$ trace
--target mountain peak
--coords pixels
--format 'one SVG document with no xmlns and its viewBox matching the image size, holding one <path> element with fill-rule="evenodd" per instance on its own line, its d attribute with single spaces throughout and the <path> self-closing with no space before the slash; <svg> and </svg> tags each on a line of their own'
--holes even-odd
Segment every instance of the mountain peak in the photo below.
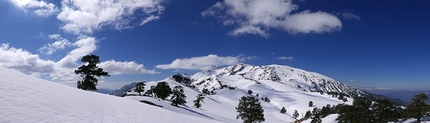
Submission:
<svg viewBox="0 0 430 123">
<path fill-rule="evenodd" d="M 256 88 L 265 88 L 269 90 L 280 91 L 302 91 L 309 92 L 332 93 L 337 93 L 346 95 L 352 97 L 372 96 L 374 98 L 383 98 L 381 97 L 376 97 L 371 94 L 358 89 L 326 76 L 322 75 L 318 73 L 306 71 L 301 69 L 295 68 L 289 66 L 273 64 L 271 65 L 262 65 L 258 66 L 240 63 L 235 65 L 222 68 L 205 71 L 197 73 L 191 76 L 192 83 L 197 89 L 201 90 L 205 88 L 212 90 L 222 89 L 222 88 L 227 86 L 241 88 L 245 90 L 251 87 Z"/>
</svg>

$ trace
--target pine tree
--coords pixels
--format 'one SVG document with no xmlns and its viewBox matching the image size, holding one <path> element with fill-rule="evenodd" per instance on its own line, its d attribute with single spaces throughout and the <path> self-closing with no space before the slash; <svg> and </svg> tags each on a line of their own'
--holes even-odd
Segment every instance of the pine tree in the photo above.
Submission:
<svg viewBox="0 0 430 123">
<path fill-rule="evenodd" d="M 252 90 L 248 90 L 248 94 L 251 95 L 253 93 Z"/>
<path fill-rule="evenodd" d="M 96 65 L 100 63 L 99 56 L 95 55 L 86 55 L 82 57 L 81 62 L 84 63 L 88 63 L 88 64 L 80 66 L 77 70 L 74 71 L 75 74 L 79 74 L 83 79 L 82 81 L 78 81 L 77 83 L 77 87 L 80 89 L 87 90 L 97 90 L 96 87 L 98 81 L 97 77 L 101 77 L 104 76 L 109 77 L 110 75 L 105 71 L 101 68 L 97 68 L 99 67 Z"/>
<path fill-rule="evenodd" d="M 183 87 L 181 86 L 175 86 L 173 90 L 173 96 L 171 98 L 173 107 L 174 106 L 183 105 L 186 103 L 186 95 L 184 93 Z"/>
<path fill-rule="evenodd" d="M 305 115 L 305 119 L 307 119 L 311 117 L 312 115 L 310 110 L 308 110 Z"/>
<path fill-rule="evenodd" d="M 161 82 L 157 83 L 157 84 L 154 89 L 152 89 L 156 96 L 157 97 L 163 99 L 163 100 L 169 96 L 170 96 L 170 95 L 172 92 L 170 87 L 167 82 Z"/>
<path fill-rule="evenodd" d="M 208 89 L 206 88 L 205 88 L 201 91 L 205 94 L 209 94 L 208 95 L 210 94 Z"/>
<path fill-rule="evenodd" d="M 396 107 L 387 100 L 378 100 L 371 106 L 372 110 L 372 114 L 376 122 L 385 122 L 394 121 L 398 118 L 397 117 Z"/>
<path fill-rule="evenodd" d="M 313 106 L 313 102 L 311 101 L 309 101 L 309 107 L 312 107 Z"/>
<path fill-rule="evenodd" d="M 154 96 L 154 92 L 153 91 L 155 87 L 156 86 L 151 86 L 150 89 L 145 92 L 144 95 L 149 96 Z"/>
<path fill-rule="evenodd" d="M 200 108 L 201 107 L 201 103 L 199 102 L 204 102 L 203 99 L 205 98 L 203 94 L 201 93 L 200 93 L 196 96 L 196 100 L 192 101 L 194 102 L 194 105 L 196 108 Z"/>
<path fill-rule="evenodd" d="M 285 114 L 286 112 L 286 111 L 285 107 L 282 107 L 281 111 L 280 109 L 280 113 L 281 113 Z"/>
<path fill-rule="evenodd" d="M 425 103 L 426 99 L 427 101 L 429 97 L 424 93 L 420 93 L 422 94 L 415 95 L 412 100 L 412 103 L 408 105 L 402 113 L 402 118 L 405 120 L 411 118 L 416 118 L 417 120 L 417 122 L 421 122 L 421 119 L 426 116 L 428 116 L 429 111 L 430 107 L 429 105 Z"/>
<path fill-rule="evenodd" d="M 355 122 L 360 123 L 368 123 L 374 121 L 371 111 L 369 109 L 372 103 L 371 101 L 366 99 L 367 98 L 355 98 L 352 106 L 346 105 L 342 105 L 340 109 L 338 119 L 337 117 L 338 122 L 343 123 Z"/>
<path fill-rule="evenodd" d="M 294 110 L 293 117 L 295 119 L 297 119 L 299 115 L 298 111 L 296 110 Z"/>
<path fill-rule="evenodd" d="M 236 109 L 239 114 L 237 115 L 236 119 L 240 118 L 242 119 L 244 123 L 260 123 L 264 121 L 265 121 L 264 115 L 264 111 L 258 99 L 254 97 L 250 96 L 245 97 L 244 95 L 239 101 L 239 103 Z"/>
<path fill-rule="evenodd" d="M 138 94 L 141 95 L 141 92 L 144 92 L 144 89 L 146 84 L 142 82 L 140 82 L 136 84 L 135 87 L 134 92 L 140 93 Z"/>
</svg>

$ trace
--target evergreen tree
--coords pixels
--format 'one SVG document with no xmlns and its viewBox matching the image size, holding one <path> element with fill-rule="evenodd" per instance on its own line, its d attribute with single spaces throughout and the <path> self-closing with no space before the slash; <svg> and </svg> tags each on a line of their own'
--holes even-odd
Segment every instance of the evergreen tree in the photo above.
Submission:
<svg viewBox="0 0 430 123">
<path fill-rule="evenodd" d="M 84 65 L 80 66 L 77 70 L 73 71 L 76 73 L 74 74 L 79 74 L 83 79 L 82 81 L 78 81 L 77 83 L 77 87 L 80 89 L 87 90 L 97 90 L 96 87 L 98 81 L 97 77 L 101 77 L 104 76 L 109 77 L 110 75 L 105 71 L 101 68 L 97 68 L 99 67 L 96 65 L 100 63 L 99 56 L 95 55 L 86 55 L 82 57 L 81 62 L 84 63 Z M 87 64 L 85 65 L 85 63 L 89 63 Z"/>
<path fill-rule="evenodd" d="M 150 89 L 145 92 L 144 95 L 149 96 L 154 96 L 154 92 L 153 91 L 155 87 L 156 86 L 151 86 Z"/>
<path fill-rule="evenodd" d="M 192 101 L 194 102 L 194 106 L 197 108 L 200 108 L 201 106 L 200 102 L 203 102 L 204 97 L 205 98 L 203 94 L 201 93 L 200 93 L 196 96 L 196 100 Z"/>
<path fill-rule="evenodd" d="M 248 90 L 248 94 L 252 95 L 250 94 L 254 93 L 250 90 Z"/>
<path fill-rule="evenodd" d="M 396 121 L 397 117 L 396 107 L 387 100 L 378 100 L 371 106 L 372 110 L 372 114 L 375 120 L 375 122 L 383 122 Z"/>
<path fill-rule="evenodd" d="M 307 119 L 311 117 L 312 115 L 310 110 L 308 110 L 305 115 L 305 119 Z"/>
<path fill-rule="evenodd" d="M 311 123 L 322 123 L 322 121 L 319 115 L 315 116 L 314 116 L 311 121 Z"/>
<path fill-rule="evenodd" d="M 372 102 L 371 101 L 366 99 L 367 98 L 355 98 L 352 106 L 344 105 L 341 108 L 339 112 L 339 115 L 337 119 L 340 123 L 347 123 L 351 122 L 364 123 L 369 123 L 374 121 L 373 117 L 370 110 L 369 109 L 371 105 Z"/>
<path fill-rule="evenodd" d="M 242 119 L 244 123 L 260 123 L 264 121 L 265 121 L 264 115 L 264 111 L 257 98 L 250 96 L 246 96 L 248 97 L 243 96 L 239 101 L 239 103 L 236 109 L 239 114 L 237 115 L 236 119 L 240 118 Z"/>
<path fill-rule="evenodd" d="M 280 113 L 281 113 L 285 114 L 286 112 L 286 111 L 285 107 L 282 107 L 281 111 L 280 109 Z"/>
<path fill-rule="evenodd" d="M 142 82 L 140 82 L 136 84 L 135 87 L 134 92 L 140 93 L 138 94 L 141 95 L 141 92 L 144 92 L 144 89 L 146 84 Z"/>
<path fill-rule="evenodd" d="M 270 99 L 267 97 L 265 97 L 264 100 L 266 102 L 270 102 Z"/>
<path fill-rule="evenodd" d="M 313 106 L 313 102 L 311 101 L 309 101 L 309 107 L 312 107 Z"/>
<path fill-rule="evenodd" d="M 402 118 L 405 120 L 411 118 L 416 118 L 417 120 L 417 122 L 421 122 L 421 119 L 426 116 L 428 116 L 429 110 L 430 112 L 430 106 L 424 102 L 427 100 L 428 100 L 428 96 L 424 93 L 420 93 L 422 94 L 415 95 L 412 100 L 412 103 L 407 106 L 403 111 L 402 114 Z"/>
<path fill-rule="evenodd" d="M 294 110 L 293 117 L 295 119 L 297 119 L 299 115 L 298 111 L 296 110 Z"/>
<path fill-rule="evenodd" d="M 183 87 L 181 86 L 175 86 L 173 90 L 172 96 L 171 98 L 173 107 L 174 106 L 183 105 L 186 103 L 186 95 L 184 93 Z"/>
<path fill-rule="evenodd" d="M 154 89 L 152 89 L 156 96 L 157 97 L 163 99 L 163 100 L 169 96 L 170 96 L 170 95 L 172 92 L 170 87 L 167 82 L 161 82 L 157 83 L 157 84 Z"/>
<path fill-rule="evenodd" d="M 209 94 L 208 95 L 210 94 L 208 89 L 206 88 L 205 88 L 201 91 L 205 94 Z"/>
<path fill-rule="evenodd" d="M 320 114 L 320 108 L 319 110 L 316 106 L 315 108 L 313 108 L 312 112 L 312 116 L 315 116 Z"/>
</svg>

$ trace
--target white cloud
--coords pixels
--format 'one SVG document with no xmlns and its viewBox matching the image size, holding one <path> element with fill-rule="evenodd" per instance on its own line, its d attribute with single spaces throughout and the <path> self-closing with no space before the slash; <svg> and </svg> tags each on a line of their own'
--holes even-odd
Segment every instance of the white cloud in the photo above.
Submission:
<svg viewBox="0 0 430 123">
<path fill-rule="evenodd" d="M 165 8 L 161 4 L 164 0 L 102 0 L 74 0 L 72 1 L 66 0 L 61 1 L 62 6 L 61 11 L 58 15 L 57 18 L 65 23 L 61 28 L 68 32 L 71 32 L 77 34 L 87 33 L 91 34 L 94 30 L 98 30 L 105 26 L 112 26 L 116 29 L 120 30 L 133 27 L 136 25 L 141 25 L 146 23 L 149 21 L 158 19 L 160 14 Z M 132 14 L 141 14 L 137 16 L 148 16 L 143 20 L 138 24 L 130 24 L 135 18 Z"/>
<path fill-rule="evenodd" d="M 110 72 L 108 73 L 112 75 L 129 74 L 157 74 L 160 73 L 153 70 L 148 70 L 144 68 L 144 65 L 135 63 L 135 62 L 130 61 L 126 62 L 120 62 L 113 60 L 107 60 L 109 61 L 101 62 L 99 66 L 99 67 L 103 68 L 105 71 Z"/>
<path fill-rule="evenodd" d="M 284 60 L 291 60 L 289 61 L 294 60 L 294 58 L 290 56 L 289 57 L 281 56 L 282 57 L 277 57 L 277 59 Z"/>
<path fill-rule="evenodd" d="M 215 66 L 234 65 L 238 63 L 242 62 L 246 60 L 249 60 L 254 57 L 244 57 L 243 55 L 237 56 L 236 57 L 232 56 L 221 57 L 216 55 L 211 54 L 207 56 L 206 56 L 187 58 L 174 60 L 172 63 L 168 64 L 157 65 L 154 67 L 161 69 L 177 69 L 196 70 L 208 70 L 214 67 Z"/>
<path fill-rule="evenodd" d="M 34 54 L 32 54 L 29 52 L 22 49 L 18 49 L 13 47 L 10 47 L 9 44 L 2 44 L 0 47 L 0 65 L 8 68 L 12 68 L 27 74 L 36 73 L 49 73 L 54 71 L 53 68 L 55 62 L 49 60 L 45 60 L 41 59 L 38 55 Z"/>
<path fill-rule="evenodd" d="M 45 44 L 41 49 L 40 47 L 39 52 L 47 54 L 53 54 L 56 50 L 61 49 L 67 48 L 66 47 L 66 46 L 70 46 L 71 44 L 68 40 L 62 37 L 58 34 L 53 34 L 48 36 L 51 39 L 56 40 L 55 42 L 50 44 Z"/>
<path fill-rule="evenodd" d="M 141 26 L 149 22 L 154 20 L 158 20 L 159 18 L 159 16 L 157 16 L 151 15 L 151 16 L 143 20 L 140 25 Z"/>
<path fill-rule="evenodd" d="M 243 34 L 257 34 L 263 37 L 268 37 L 269 35 L 269 34 L 265 32 L 266 31 L 260 29 L 260 27 L 250 26 L 244 26 L 246 27 L 241 27 L 237 29 L 236 29 L 230 33 L 228 34 L 235 36 Z"/>
<path fill-rule="evenodd" d="M 9 44 L 4 44 L 0 45 L 0 66 L 8 68 L 15 69 L 24 73 L 39 77 L 45 74 L 49 75 L 50 79 L 56 81 L 58 80 L 63 81 L 74 81 L 82 79 L 77 75 L 73 72 L 81 65 L 80 61 L 81 57 L 90 53 L 96 50 L 97 45 L 97 40 L 93 37 L 81 36 L 71 45 L 76 47 L 64 57 L 60 61 L 45 60 L 40 58 L 39 55 L 31 53 L 22 49 L 18 49 L 13 47 L 10 47 Z M 127 74 L 157 74 L 158 72 L 151 70 L 146 70 L 143 64 L 139 64 L 135 62 L 123 62 L 110 60 L 101 63 L 98 67 L 106 67 L 105 70 L 110 71 L 112 75 Z"/>
<path fill-rule="evenodd" d="M 58 12 L 59 11 L 55 5 L 51 3 L 48 3 L 42 0 L 8 0 L 16 6 L 26 11 L 29 10 L 34 10 L 34 13 L 39 16 L 48 16 Z"/>
<path fill-rule="evenodd" d="M 338 13 L 339 16 L 339 14 L 342 15 L 343 18 L 347 20 L 361 20 L 361 17 L 352 13 L 346 12 L 342 13 Z"/>
<path fill-rule="evenodd" d="M 73 71 L 83 64 L 79 62 L 82 56 L 92 53 L 98 48 L 97 44 L 98 40 L 94 37 L 89 36 L 84 34 L 90 34 L 94 31 L 100 30 L 104 27 L 113 27 L 118 30 L 132 28 L 136 26 L 140 26 L 154 20 L 158 20 L 164 9 L 162 3 L 166 0 L 77 0 L 62 0 L 60 10 L 54 4 L 46 2 L 42 0 L 8 0 L 12 3 L 25 11 L 33 11 L 39 16 L 46 16 L 54 14 L 58 14 L 56 18 L 64 23 L 60 28 L 67 32 L 72 33 L 77 35 L 77 41 L 71 42 L 57 34 L 48 35 L 50 39 L 55 40 L 53 43 L 43 45 L 38 51 L 46 54 L 52 54 L 58 50 L 68 47 L 74 48 L 68 54 L 58 61 L 46 60 L 41 59 L 37 54 L 33 54 L 25 50 L 9 47 L 9 44 L 3 44 L 0 48 L 0 65 L 9 68 L 17 69 L 22 72 L 36 76 L 40 76 L 47 73 L 52 80 L 73 81 L 80 79 Z M 155 74 L 160 73 L 153 70 L 149 70 L 145 69 L 143 64 L 139 64 L 135 62 L 125 62 L 110 60 L 102 63 L 106 70 L 112 71 L 111 75 L 128 74 Z M 38 35 L 43 37 L 43 32 Z"/>
<path fill-rule="evenodd" d="M 267 31 L 272 28 L 285 30 L 292 34 L 299 33 L 320 33 L 336 31 L 341 29 L 342 25 L 340 20 L 334 15 L 323 12 L 315 12 L 305 11 L 297 13 L 291 13 L 299 8 L 296 4 L 292 4 L 292 0 L 225 0 L 222 2 L 218 2 L 202 13 L 202 16 L 213 16 L 221 19 L 225 25 L 236 25 L 239 27 L 228 34 L 234 35 L 249 34 L 257 34 L 263 37 L 267 37 L 269 34 Z"/>
</svg>

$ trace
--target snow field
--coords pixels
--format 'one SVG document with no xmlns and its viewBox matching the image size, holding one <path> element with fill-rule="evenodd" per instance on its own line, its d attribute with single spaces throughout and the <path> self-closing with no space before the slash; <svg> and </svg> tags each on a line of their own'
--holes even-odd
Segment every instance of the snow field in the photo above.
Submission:
<svg viewBox="0 0 430 123">
<path fill-rule="evenodd" d="M 36 122 L 51 123 L 56 123 L 60 122 L 64 123 L 75 122 L 83 123 L 87 122 L 96 123 L 137 123 L 141 122 L 150 123 L 179 123 L 183 122 L 206 123 L 213 123 L 220 122 L 209 118 L 202 118 L 190 115 L 185 115 L 181 113 L 177 113 L 161 108 L 144 104 L 134 100 L 107 95 L 94 92 L 81 90 L 57 83 L 51 82 L 27 75 L 21 73 L 16 71 L 0 67 L 0 122 L 5 123 L 13 123 L 17 122 L 24 123 L 32 123 Z"/>
</svg>

